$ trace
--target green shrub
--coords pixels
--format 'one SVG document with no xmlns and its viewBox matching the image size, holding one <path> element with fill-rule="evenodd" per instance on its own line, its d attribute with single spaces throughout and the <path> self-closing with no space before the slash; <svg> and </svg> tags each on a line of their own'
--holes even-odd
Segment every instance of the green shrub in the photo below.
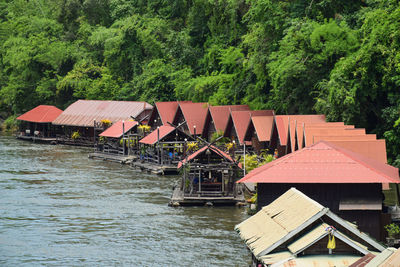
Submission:
<svg viewBox="0 0 400 267">
<path fill-rule="evenodd" d="M 20 121 L 16 120 L 17 116 L 15 115 L 11 115 L 13 116 L 8 117 L 4 122 L 2 126 L 3 131 L 11 131 L 13 132 L 18 130 L 19 122 Z"/>
</svg>

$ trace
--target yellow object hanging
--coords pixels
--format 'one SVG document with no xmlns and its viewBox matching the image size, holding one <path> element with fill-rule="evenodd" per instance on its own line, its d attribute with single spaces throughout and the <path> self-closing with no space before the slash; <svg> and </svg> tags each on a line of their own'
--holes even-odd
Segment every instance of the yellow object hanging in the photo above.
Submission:
<svg viewBox="0 0 400 267">
<path fill-rule="evenodd" d="M 328 249 L 335 249 L 336 247 L 335 237 L 333 235 L 329 234 L 329 240 L 327 246 Z"/>
</svg>

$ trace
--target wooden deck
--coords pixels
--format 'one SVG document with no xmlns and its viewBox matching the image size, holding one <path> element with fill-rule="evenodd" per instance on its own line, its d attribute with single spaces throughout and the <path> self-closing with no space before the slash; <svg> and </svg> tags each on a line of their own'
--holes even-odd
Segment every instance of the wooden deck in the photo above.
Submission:
<svg viewBox="0 0 400 267">
<path fill-rule="evenodd" d="M 158 165 L 146 162 L 142 162 L 138 160 L 131 163 L 131 167 L 135 169 L 139 169 L 142 171 L 144 171 L 155 174 L 160 175 L 176 174 L 178 173 L 177 166 L 175 165 Z"/>
<path fill-rule="evenodd" d="M 181 191 L 178 185 L 174 190 L 170 201 L 168 205 L 171 206 L 185 206 L 214 205 L 234 205 L 242 203 L 245 203 L 244 195 L 242 193 L 236 197 L 232 196 L 213 196 L 209 195 L 205 196 L 197 195 L 194 194 L 190 196 L 185 196 L 182 190 Z"/>
<path fill-rule="evenodd" d="M 136 160 L 136 156 L 131 156 L 116 154 L 111 154 L 98 152 L 94 152 L 89 154 L 88 157 L 92 159 L 98 159 L 106 161 L 117 162 L 123 164 L 129 164 L 135 160 Z"/>
</svg>

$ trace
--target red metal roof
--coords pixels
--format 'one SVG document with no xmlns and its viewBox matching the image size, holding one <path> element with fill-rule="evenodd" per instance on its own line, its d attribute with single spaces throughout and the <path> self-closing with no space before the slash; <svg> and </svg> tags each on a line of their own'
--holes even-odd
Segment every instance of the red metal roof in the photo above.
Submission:
<svg viewBox="0 0 400 267">
<path fill-rule="evenodd" d="M 291 120 L 290 125 L 290 133 L 291 139 L 292 151 L 294 151 L 296 137 L 297 135 L 298 147 L 298 148 L 302 148 L 302 146 L 304 135 L 304 127 L 311 128 L 335 128 L 350 129 L 354 129 L 354 125 L 344 125 L 344 122 L 335 122 L 315 123 L 311 122 L 311 123 L 300 122 L 294 121 L 294 124 Z M 297 125 L 297 127 L 294 126 Z M 295 133 L 293 132 L 296 131 Z"/>
<path fill-rule="evenodd" d="M 296 121 L 298 126 L 304 123 L 324 123 L 325 121 L 325 115 L 276 115 L 275 117 L 275 121 L 278 133 L 280 143 L 282 146 L 286 146 L 288 141 L 289 126 L 289 122 Z M 293 145 L 294 140 L 294 136 L 293 134 L 293 139 L 291 139 Z"/>
<path fill-rule="evenodd" d="M 155 106 L 157 109 L 163 125 L 168 125 L 168 122 L 172 123 L 178 107 L 178 102 L 174 101 L 176 102 L 157 102 L 156 101 Z"/>
<path fill-rule="evenodd" d="M 178 169 L 180 168 L 185 164 L 196 158 L 196 157 L 204 152 L 208 149 L 209 149 L 217 154 L 222 155 L 220 156 L 232 162 L 234 162 L 234 161 L 229 154 L 226 153 L 216 147 L 211 145 L 209 146 L 208 147 L 207 145 L 203 147 L 190 155 L 183 160 L 178 163 Z M 238 166 L 241 168 L 241 165 L 240 162 Z"/>
<path fill-rule="evenodd" d="M 123 127 L 124 129 L 124 134 L 131 130 L 132 128 L 138 124 L 138 122 L 134 121 L 130 120 L 132 121 L 124 121 L 124 128 L 123 126 L 123 122 L 121 121 L 116 122 L 111 126 L 100 134 L 98 135 L 100 136 L 116 138 L 120 138 L 122 135 Z"/>
<path fill-rule="evenodd" d="M 17 116 L 17 120 L 27 121 L 31 122 L 42 123 L 50 123 L 54 121 L 63 111 L 54 106 L 48 105 L 40 105 L 25 113 L 18 117 Z"/>
<path fill-rule="evenodd" d="M 94 121 L 99 122 L 102 120 L 107 119 L 114 123 L 115 122 L 124 120 L 126 121 L 131 120 L 131 116 L 135 117 L 142 113 L 145 110 L 152 109 L 152 105 L 145 102 L 123 101 L 111 101 L 89 100 L 78 100 L 69 106 L 57 119 L 53 121 L 53 124 L 70 126 L 93 127 L 94 125 Z"/>
<path fill-rule="evenodd" d="M 313 138 L 313 142 L 316 143 L 322 140 L 329 141 L 344 141 L 359 140 L 357 141 L 377 140 L 376 134 L 367 134 L 365 135 L 359 135 L 335 136 L 331 135 L 323 136 L 318 136 L 314 135 Z"/>
<path fill-rule="evenodd" d="M 175 130 L 176 130 L 174 127 L 165 125 L 163 125 L 156 129 L 152 132 L 143 138 L 139 141 L 140 143 L 152 145 L 158 142 L 158 137 L 160 141 L 161 140 L 166 136 Z"/>
<path fill-rule="evenodd" d="M 179 103 L 192 103 L 192 101 L 172 101 L 168 102 L 156 102 L 153 111 L 154 112 L 158 111 L 158 113 L 161 119 L 162 124 L 165 125 L 169 125 L 168 122 L 173 124 L 173 120 L 175 116 L 178 106 Z"/>
<path fill-rule="evenodd" d="M 221 131 L 225 132 L 229 118 L 229 116 L 231 111 L 250 110 L 250 108 L 246 105 L 228 105 L 224 106 L 210 106 L 209 109 L 211 116 L 212 120 L 217 131 Z"/>
<path fill-rule="evenodd" d="M 257 110 L 255 111 L 231 111 L 231 116 L 233 123 L 234 128 L 240 144 L 243 144 L 246 133 L 250 123 L 251 117 L 260 116 L 273 116 L 275 111 L 271 110 Z"/>
<path fill-rule="evenodd" d="M 313 136 L 330 135 L 334 135 L 338 136 L 343 135 L 347 135 L 345 136 L 351 135 L 355 136 L 360 135 L 364 135 L 366 134 L 365 129 L 355 129 L 349 128 L 351 129 L 343 128 L 333 128 L 335 127 L 327 128 L 309 128 L 308 129 L 307 124 L 304 129 L 304 136 L 305 146 L 309 146 L 313 144 Z"/>
<path fill-rule="evenodd" d="M 365 156 L 366 157 L 370 158 L 383 163 L 387 163 L 387 157 L 385 139 L 380 139 L 378 140 L 350 140 L 352 141 L 346 140 L 333 140 L 329 141 L 330 143 Z"/>
<path fill-rule="evenodd" d="M 186 122 L 191 135 L 194 135 L 194 126 L 196 126 L 196 135 L 201 135 L 203 132 L 205 122 L 208 110 L 208 103 L 197 103 L 179 102 L 179 106 Z"/>
<path fill-rule="evenodd" d="M 265 183 L 400 183 L 398 168 L 379 162 L 330 143 L 322 140 L 321 142 L 286 155 L 262 166 L 253 170 L 238 182 Z"/>
<path fill-rule="evenodd" d="M 272 116 L 255 116 L 251 118 L 257 135 L 258 140 L 261 142 L 270 141 L 272 132 L 274 117 Z"/>
</svg>

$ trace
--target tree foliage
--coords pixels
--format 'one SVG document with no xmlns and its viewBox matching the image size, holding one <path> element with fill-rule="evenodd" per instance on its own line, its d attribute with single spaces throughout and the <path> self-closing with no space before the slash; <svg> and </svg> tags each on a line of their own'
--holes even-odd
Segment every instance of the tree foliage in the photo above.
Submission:
<svg viewBox="0 0 400 267">
<path fill-rule="evenodd" d="M 295 1 L 261 0 L 157 0 L 153 1 L 105 0 L 37 0 L 33 1 L 15 0 L 0 0 L 0 114 L 15 116 L 40 104 L 54 104 L 63 109 L 78 98 L 97 99 L 164 101 L 177 99 L 207 102 L 214 104 L 247 104 L 255 109 L 268 108 L 275 109 L 277 113 L 324 113 L 329 120 L 344 120 L 386 139 L 389 161 L 400 166 L 400 92 L 398 88 L 400 84 L 400 8 L 397 1 L 370 0 L 340 1 L 333 0 Z"/>
</svg>

